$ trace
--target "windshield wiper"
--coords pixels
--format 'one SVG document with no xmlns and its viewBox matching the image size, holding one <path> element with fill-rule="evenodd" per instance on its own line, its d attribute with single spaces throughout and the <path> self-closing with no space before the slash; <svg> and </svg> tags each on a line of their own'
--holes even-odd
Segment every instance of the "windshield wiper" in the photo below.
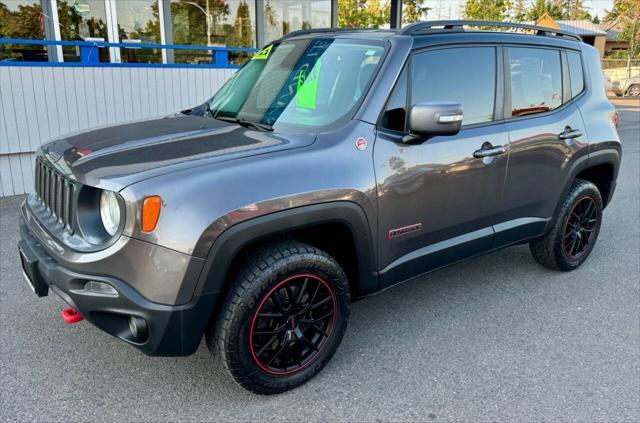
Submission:
<svg viewBox="0 0 640 423">
<path fill-rule="evenodd" d="M 273 127 L 269 125 L 260 123 L 252 122 L 248 121 L 244 119 L 232 117 L 221 117 L 217 116 L 219 117 L 214 117 L 215 119 L 227 122 L 235 123 L 244 127 L 252 127 L 252 128 L 264 131 L 273 131 Z"/>
</svg>

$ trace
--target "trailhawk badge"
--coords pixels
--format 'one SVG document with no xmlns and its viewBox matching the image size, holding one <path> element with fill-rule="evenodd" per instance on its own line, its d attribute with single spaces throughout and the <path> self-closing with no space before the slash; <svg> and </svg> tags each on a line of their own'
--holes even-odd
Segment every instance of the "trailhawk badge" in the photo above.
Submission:
<svg viewBox="0 0 640 423">
<path fill-rule="evenodd" d="M 365 138 L 363 137 L 358 137 L 355 142 L 355 145 L 358 150 L 363 151 L 367 148 L 367 142 Z"/>
</svg>

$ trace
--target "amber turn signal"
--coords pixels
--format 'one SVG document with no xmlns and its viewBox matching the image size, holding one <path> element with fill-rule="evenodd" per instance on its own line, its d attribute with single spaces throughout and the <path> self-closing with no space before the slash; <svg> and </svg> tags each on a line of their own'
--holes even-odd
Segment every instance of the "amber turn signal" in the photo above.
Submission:
<svg viewBox="0 0 640 423">
<path fill-rule="evenodd" d="M 155 229 L 160 215 L 161 207 L 161 198 L 158 196 L 149 196 L 144 199 L 142 207 L 142 232 L 151 232 Z"/>
</svg>

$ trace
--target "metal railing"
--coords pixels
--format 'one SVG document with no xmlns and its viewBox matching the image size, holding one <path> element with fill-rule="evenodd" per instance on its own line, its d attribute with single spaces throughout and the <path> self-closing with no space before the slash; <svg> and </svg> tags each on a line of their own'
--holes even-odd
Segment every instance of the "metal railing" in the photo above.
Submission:
<svg viewBox="0 0 640 423">
<path fill-rule="evenodd" d="M 79 50 L 79 61 L 56 62 L 46 61 L 6 60 L 0 60 L 0 66 L 22 66 L 85 67 L 89 66 L 120 67 L 197 67 L 220 68 L 236 68 L 240 66 L 230 62 L 230 53 L 241 53 L 250 54 L 258 51 L 258 49 L 241 47 L 204 46 L 194 45 L 178 45 L 139 43 L 114 43 L 98 41 L 66 41 L 44 40 L 0 38 L 0 53 L 5 45 L 25 45 L 75 47 Z M 159 50 L 188 51 L 206 52 L 205 56 L 210 58 L 210 62 L 194 64 L 186 63 L 151 63 L 129 62 L 119 63 L 100 61 L 100 52 L 102 48 L 107 49 L 118 48 L 136 50 Z"/>
</svg>

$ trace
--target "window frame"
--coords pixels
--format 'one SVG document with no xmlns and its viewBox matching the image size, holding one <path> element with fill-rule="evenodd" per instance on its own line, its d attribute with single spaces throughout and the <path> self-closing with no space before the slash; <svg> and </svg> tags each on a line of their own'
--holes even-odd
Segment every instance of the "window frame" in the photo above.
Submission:
<svg viewBox="0 0 640 423">
<path fill-rule="evenodd" d="M 493 120 L 479 123 L 463 125 L 460 130 L 470 129 L 498 124 L 504 121 L 504 105 L 505 93 L 504 89 L 505 85 L 503 72 L 504 50 L 503 44 L 497 43 L 472 43 L 467 42 L 451 44 L 430 46 L 412 49 L 407 58 L 400 68 L 392 89 L 388 95 L 382 109 L 376 122 L 376 129 L 390 135 L 401 136 L 408 134 L 408 120 L 409 112 L 412 102 L 413 72 L 414 57 L 419 54 L 426 53 L 431 51 L 456 49 L 465 48 L 494 48 L 495 52 L 495 86 L 494 97 Z M 405 68 L 407 68 L 407 86 L 406 105 L 407 115 L 405 119 L 404 130 L 401 132 L 381 126 L 381 122 L 389 101 L 394 93 L 398 82 Z"/>
<path fill-rule="evenodd" d="M 407 78 L 405 90 L 407 91 L 405 98 L 405 107 L 408 115 L 409 100 L 410 79 L 412 75 L 411 69 L 413 62 L 411 53 L 406 59 L 395 79 L 392 88 L 387 97 L 376 121 L 376 127 L 378 131 L 381 131 L 391 135 L 402 136 L 407 134 L 407 116 L 405 116 L 403 131 L 398 131 L 382 126 L 382 120 L 387 109 L 387 107 L 402 77 L 403 72 L 406 70 L 407 74 Z"/>
<path fill-rule="evenodd" d="M 330 124 L 319 127 L 314 127 L 306 125 L 280 123 L 283 127 L 276 129 L 286 134 L 294 134 L 305 133 L 318 134 L 335 130 L 350 121 L 354 119 L 361 109 L 365 101 L 376 81 L 383 69 L 392 49 L 389 43 L 375 39 L 353 38 L 336 38 L 342 42 L 366 45 L 374 45 L 382 47 L 383 51 L 380 57 L 380 61 L 375 71 L 371 76 L 359 99 L 353 105 L 343 116 Z M 249 60 L 238 69 L 231 78 L 230 78 L 204 102 L 208 105 L 216 95 L 236 76 L 239 71 L 251 61 Z M 321 37 L 319 38 L 305 38 L 298 40 L 307 42 L 305 50 L 312 41 L 325 38 Z M 277 40 L 269 45 L 279 45 L 285 42 L 295 42 L 295 39 L 289 40 L 286 39 L 282 40 Z M 284 83 L 279 89 L 283 89 Z"/>
<path fill-rule="evenodd" d="M 471 47 L 496 47 L 496 92 L 493 121 L 461 126 L 461 131 L 473 128 L 519 121 L 523 120 L 549 116 L 565 109 L 587 95 L 591 88 L 585 60 L 580 47 L 570 48 L 563 46 L 557 46 L 540 44 L 518 43 L 471 43 L 467 42 L 452 44 L 430 46 L 412 49 L 397 74 L 393 86 L 386 99 L 376 122 L 376 129 L 390 136 L 401 137 L 407 134 L 408 115 L 411 102 L 411 94 L 413 78 L 413 59 L 416 54 L 434 50 Z M 550 111 L 515 117 L 511 116 L 511 79 L 509 57 L 509 48 L 551 49 L 559 52 L 561 61 L 562 105 Z M 400 132 L 381 126 L 381 122 L 383 115 L 405 67 L 407 67 L 407 93 L 406 104 L 407 116 L 405 120 L 404 131 Z M 583 77 L 583 89 L 578 95 L 571 97 L 570 75 L 567 52 L 577 53 L 581 62 Z M 564 101 L 568 93 L 568 100 Z"/>
</svg>

